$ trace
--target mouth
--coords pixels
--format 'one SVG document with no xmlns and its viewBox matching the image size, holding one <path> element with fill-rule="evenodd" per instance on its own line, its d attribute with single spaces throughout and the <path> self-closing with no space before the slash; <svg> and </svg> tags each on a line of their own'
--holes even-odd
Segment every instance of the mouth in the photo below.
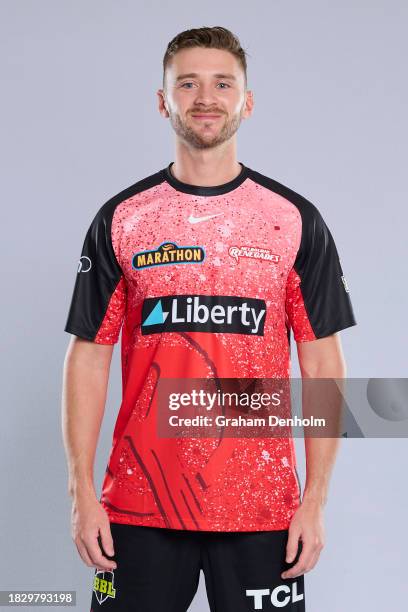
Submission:
<svg viewBox="0 0 408 612">
<path fill-rule="evenodd" d="M 219 119 L 222 115 L 218 114 L 200 113 L 196 113 L 198 114 L 192 114 L 193 119 L 200 120 L 215 120 Z"/>
</svg>

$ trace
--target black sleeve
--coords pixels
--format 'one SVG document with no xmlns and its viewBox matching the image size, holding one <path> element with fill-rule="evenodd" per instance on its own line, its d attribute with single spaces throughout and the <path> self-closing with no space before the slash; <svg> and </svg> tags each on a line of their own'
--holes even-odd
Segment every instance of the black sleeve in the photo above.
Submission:
<svg viewBox="0 0 408 612">
<path fill-rule="evenodd" d="M 356 324 L 348 287 L 334 240 L 330 231 L 317 208 L 308 201 L 304 201 L 303 205 L 299 207 L 302 219 L 302 232 L 300 246 L 292 269 L 288 277 L 286 299 L 286 308 L 290 323 L 293 329 L 295 340 L 299 342 L 321 338 Z"/>
<path fill-rule="evenodd" d="M 78 268 L 68 315 L 65 327 L 65 331 L 94 342 L 104 344 L 115 344 L 118 340 L 126 306 L 126 285 L 124 276 L 116 256 L 112 242 L 112 219 L 115 206 L 104 205 L 98 212 L 92 221 L 86 235 L 78 264 Z"/>
</svg>

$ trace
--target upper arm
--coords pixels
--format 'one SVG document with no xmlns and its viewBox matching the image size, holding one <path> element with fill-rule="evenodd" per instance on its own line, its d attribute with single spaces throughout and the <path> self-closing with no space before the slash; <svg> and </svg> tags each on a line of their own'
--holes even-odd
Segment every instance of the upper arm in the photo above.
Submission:
<svg viewBox="0 0 408 612">
<path fill-rule="evenodd" d="M 295 341 L 299 343 L 313 341 L 330 336 L 343 329 L 356 324 L 348 288 L 346 283 L 337 249 L 331 233 L 318 210 L 310 202 L 301 209 L 302 229 L 300 245 L 292 268 L 287 278 L 285 307 L 288 323 L 293 331 Z"/>
<path fill-rule="evenodd" d="M 322 377 L 345 378 L 346 366 L 344 358 L 339 334 L 335 333 L 326 337 L 312 341 L 297 343 L 297 351 L 300 369 L 302 376 L 313 377 Z"/>
<path fill-rule="evenodd" d="M 67 320 L 64 330 L 83 339 L 98 344 L 112 345 L 118 342 L 119 336 L 125 313 L 126 305 L 126 281 L 112 243 L 112 218 L 115 207 L 108 202 L 99 210 L 87 231 L 83 245 Z"/>
<path fill-rule="evenodd" d="M 108 344 L 96 343 L 92 341 L 84 339 L 76 335 L 72 335 L 67 350 L 66 357 L 67 361 L 74 362 L 85 367 L 91 366 L 95 369 L 109 371 L 113 353 L 114 344 Z"/>
</svg>

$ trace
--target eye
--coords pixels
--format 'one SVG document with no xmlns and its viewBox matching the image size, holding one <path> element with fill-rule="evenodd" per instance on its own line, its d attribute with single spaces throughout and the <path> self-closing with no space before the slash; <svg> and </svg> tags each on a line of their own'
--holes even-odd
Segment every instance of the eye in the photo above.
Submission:
<svg viewBox="0 0 408 612">
<path fill-rule="evenodd" d="M 191 82 L 186 82 L 180 85 L 182 86 L 180 87 L 184 88 L 185 86 L 189 86 L 189 85 L 193 86 L 193 83 Z M 186 87 L 189 88 L 191 87 Z"/>
<path fill-rule="evenodd" d="M 221 82 L 217 84 L 220 85 L 226 86 L 226 88 L 228 88 L 231 86 L 227 83 Z M 223 86 L 222 88 L 224 88 Z"/>
</svg>

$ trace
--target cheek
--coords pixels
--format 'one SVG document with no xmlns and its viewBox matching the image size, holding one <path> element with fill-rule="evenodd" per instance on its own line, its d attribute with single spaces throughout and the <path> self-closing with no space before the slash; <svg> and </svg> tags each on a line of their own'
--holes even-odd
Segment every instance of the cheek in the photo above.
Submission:
<svg viewBox="0 0 408 612">
<path fill-rule="evenodd" d="M 171 102 L 172 111 L 180 115 L 184 116 L 191 106 L 192 106 L 192 102 L 189 96 L 185 95 L 180 95 L 178 96 L 174 96 Z"/>
<path fill-rule="evenodd" d="M 173 113 L 177 113 L 178 114 L 182 113 L 183 109 L 185 105 L 185 101 L 183 100 L 183 96 L 180 96 L 177 92 L 173 92 L 169 94 L 168 94 L 167 98 L 169 106 L 169 110 Z"/>
<path fill-rule="evenodd" d="M 240 112 L 242 108 L 244 103 L 244 99 L 243 96 L 235 93 L 232 93 L 229 98 L 225 101 L 225 103 L 228 108 L 230 114 L 234 114 L 234 115 Z"/>
<path fill-rule="evenodd" d="M 242 111 L 243 106 L 243 102 L 241 100 L 239 101 L 234 103 L 232 107 L 231 106 L 230 114 L 236 116 L 234 115 L 239 115 Z"/>
</svg>

